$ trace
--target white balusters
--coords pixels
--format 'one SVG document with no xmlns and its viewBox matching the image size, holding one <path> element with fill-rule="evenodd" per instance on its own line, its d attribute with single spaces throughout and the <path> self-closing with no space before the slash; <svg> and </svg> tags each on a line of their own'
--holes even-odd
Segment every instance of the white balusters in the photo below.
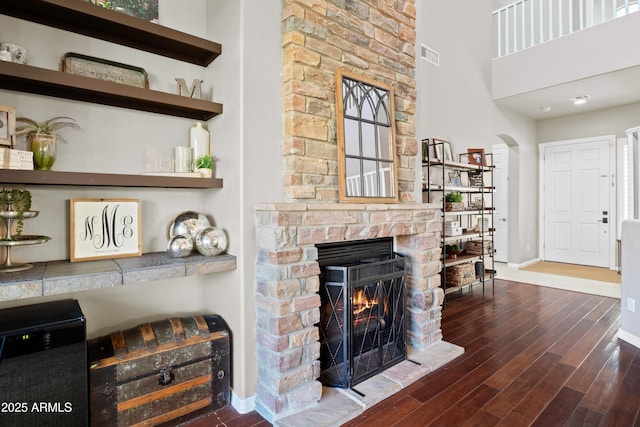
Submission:
<svg viewBox="0 0 640 427">
<path fill-rule="evenodd" d="M 518 0 L 493 12 L 497 49 L 495 56 L 499 57 L 596 25 L 636 11 L 638 6 L 637 0 Z"/>
</svg>

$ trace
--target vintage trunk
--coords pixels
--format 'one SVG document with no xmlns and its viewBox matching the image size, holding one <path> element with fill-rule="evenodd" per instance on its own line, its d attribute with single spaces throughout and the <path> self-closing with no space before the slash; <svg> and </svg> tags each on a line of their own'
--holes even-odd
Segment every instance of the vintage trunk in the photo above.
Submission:
<svg viewBox="0 0 640 427">
<path fill-rule="evenodd" d="M 180 318 L 172 318 L 157 322 L 144 324 L 128 330 L 115 332 L 89 341 L 90 391 L 90 417 L 92 426 L 148 426 L 157 425 L 208 407 L 213 411 L 227 406 L 230 402 L 230 345 L 229 332 L 221 317 L 213 315 Z"/>
</svg>

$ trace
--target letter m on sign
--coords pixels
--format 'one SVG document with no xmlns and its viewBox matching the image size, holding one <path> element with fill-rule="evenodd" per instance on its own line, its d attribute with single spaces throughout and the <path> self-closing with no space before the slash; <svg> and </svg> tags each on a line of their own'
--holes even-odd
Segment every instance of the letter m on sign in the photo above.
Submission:
<svg viewBox="0 0 640 427">
<path fill-rule="evenodd" d="M 188 88 L 184 78 L 176 78 L 177 86 L 177 94 L 183 96 L 187 96 L 191 98 L 195 98 L 200 99 L 202 98 L 201 91 L 201 84 L 203 81 L 198 79 L 194 79 L 191 88 Z"/>
</svg>

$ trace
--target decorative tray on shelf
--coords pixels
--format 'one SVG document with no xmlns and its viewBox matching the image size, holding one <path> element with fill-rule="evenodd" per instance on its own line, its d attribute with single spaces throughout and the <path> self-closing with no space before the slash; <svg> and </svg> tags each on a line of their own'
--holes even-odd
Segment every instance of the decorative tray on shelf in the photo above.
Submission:
<svg viewBox="0 0 640 427">
<path fill-rule="evenodd" d="M 11 236 L 12 225 L 15 220 L 35 218 L 39 213 L 39 211 L 27 211 L 20 213 L 16 211 L 0 211 L 0 217 L 6 222 L 6 234 L 0 241 L 0 247 L 6 247 L 6 258 L 4 264 L 0 265 L 0 273 L 9 272 L 15 272 L 29 269 L 33 267 L 30 263 L 13 263 L 11 256 L 11 251 L 13 247 L 46 243 L 51 237 L 39 235 L 27 235 Z"/>
<path fill-rule="evenodd" d="M 23 235 L 15 239 L 9 240 L 0 240 L 0 246 L 19 246 L 26 245 L 39 244 L 47 242 L 51 238 L 47 236 L 35 235 Z"/>
</svg>

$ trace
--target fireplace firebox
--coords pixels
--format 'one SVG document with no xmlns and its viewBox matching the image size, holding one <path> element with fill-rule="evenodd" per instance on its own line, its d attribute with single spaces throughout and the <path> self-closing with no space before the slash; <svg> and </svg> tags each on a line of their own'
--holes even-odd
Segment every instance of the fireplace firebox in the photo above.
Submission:
<svg viewBox="0 0 640 427">
<path fill-rule="evenodd" d="M 359 383 L 406 359 L 405 316 L 405 284 L 404 259 L 393 252 L 393 238 L 369 240 L 318 245 L 318 260 L 321 268 L 320 285 L 321 310 L 319 327 L 321 348 L 320 353 L 321 381 L 324 385 L 343 388 L 350 388 Z"/>
</svg>

